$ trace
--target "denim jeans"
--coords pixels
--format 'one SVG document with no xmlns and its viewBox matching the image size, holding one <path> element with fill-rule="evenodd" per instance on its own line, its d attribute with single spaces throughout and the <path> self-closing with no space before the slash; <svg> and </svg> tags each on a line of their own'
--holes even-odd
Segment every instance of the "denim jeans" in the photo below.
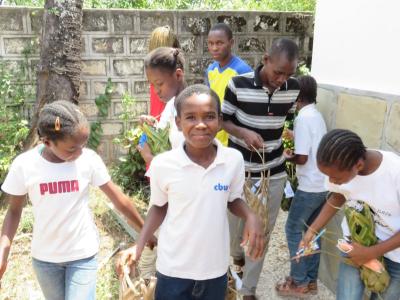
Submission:
<svg viewBox="0 0 400 300">
<path fill-rule="evenodd" d="M 95 300 L 96 283 L 97 263 L 96 255 L 88 258 L 79 260 L 61 263 L 53 263 L 41 261 L 34 258 L 32 260 L 33 267 L 37 277 L 38 281 L 46 300 Z"/>
<path fill-rule="evenodd" d="M 156 274 L 157 282 L 155 292 L 155 300 L 224 300 L 227 287 L 227 274 L 217 278 L 206 280 L 195 280 L 170 277 L 157 272 Z"/>
<path fill-rule="evenodd" d="M 285 228 L 290 257 L 294 257 L 298 249 L 298 246 L 302 238 L 303 232 L 307 230 L 307 225 L 310 225 L 318 215 L 326 199 L 327 192 L 314 193 L 297 190 L 291 204 Z M 304 285 L 317 280 L 320 256 L 318 253 L 313 255 L 301 258 L 298 263 L 294 260 L 291 260 L 290 269 L 290 275 L 296 284 L 300 285 Z"/>
<path fill-rule="evenodd" d="M 358 268 L 349 265 L 342 262 L 339 268 L 339 272 L 337 288 L 336 295 L 338 300 L 362 300 L 364 292 L 365 287 L 360 277 L 360 273 Z M 400 300 L 400 264 L 385 258 L 385 265 L 388 272 L 390 276 L 390 282 L 389 286 L 385 292 L 379 295 L 374 293 L 372 294 L 370 299 L 396 300 Z"/>
</svg>

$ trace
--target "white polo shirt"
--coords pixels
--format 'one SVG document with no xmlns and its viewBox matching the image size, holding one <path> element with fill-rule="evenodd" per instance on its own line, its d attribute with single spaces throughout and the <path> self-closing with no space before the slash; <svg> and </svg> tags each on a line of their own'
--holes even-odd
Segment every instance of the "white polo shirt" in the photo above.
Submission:
<svg viewBox="0 0 400 300">
<path fill-rule="evenodd" d="M 319 144 L 322 138 L 327 132 L 326 126 L 322 116 L 316 108 L 315 104 L 310 104 L 301 108 L 294 122 L 294 132 L 295 154 L 306 155 L 309 157 L 305 165 L 296 165 L 296 174 L 299 182 L 298 189 L 305 192 L 312 192 L 314 193 L 327 191 L 324 184 L 325 179 L 325 175 L 320 172 L 317 166 L 316 156 Z"/>
<path fill-rule="evenodd" d="M 156 267 L 159 272 L 168 276 L 196 280 L 203 280 L 216 278 L 226 273 L 229 265 L 229 229 L 227 215 L 227 203 L 242 197 L 244 181 L 244 161 L 241 153 L 235 149 L 224 147 L 216 139 L 214 143 L 218 146 L 216 158 L 213 163 L 206 169 L 190 160 L 184 150 L 183 144 L 177 148 L 159 155 L 154 158 L 148 171 L 151 188 L 150 205 L 162 206 L 168 203 L 168 211 L 160 230 L 158 244 L 158 255 Z"/>
<path fill-rule="evenodd" d="M 167 127 L 168 123 L 170 126 L 169 134 L 169 138 L 171 145 L 172 149 L 176 148 L 182 144 L 184 140 L 184 138 L 183 134 L 178 128 L 175 121 L 175 118 L 177 114 L 175 107 L 175 97 L 174 97 L 168 101 L 162 113 L 161 112 L 160 120 L 157 127 L 162 129 Z"/>
</svg>

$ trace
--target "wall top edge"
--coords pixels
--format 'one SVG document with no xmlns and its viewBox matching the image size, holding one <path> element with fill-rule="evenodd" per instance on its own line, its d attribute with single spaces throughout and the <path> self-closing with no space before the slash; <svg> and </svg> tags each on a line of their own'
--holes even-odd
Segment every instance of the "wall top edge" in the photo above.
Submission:
<svg viewBox="0 0 400 300">
<path fill-rule="evenodd" d="M 378 92 L 369 90 L 363 90 L 359 89 L 336 85 L 323 83 L 319 83 L 317 87 L 338 92 L 342 92 L 354 95 L 362 96 L 366 96 L 380 98 L 387 100 L 400 100 L 400 95 L 393 94 L 389 93 Z"/>
</svg>

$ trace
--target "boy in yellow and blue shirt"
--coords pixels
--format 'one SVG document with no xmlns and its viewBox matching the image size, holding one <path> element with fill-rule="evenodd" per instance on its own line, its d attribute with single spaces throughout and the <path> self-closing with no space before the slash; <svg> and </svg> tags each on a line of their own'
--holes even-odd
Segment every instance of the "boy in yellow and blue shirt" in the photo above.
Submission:
<svg viewBox="0 0 400 300">
<path fill-rule="evenodd" d="M 206 69 L 206 81 L 210 88 L 216 92 L 219 97 L 221 102 L 223 101 L 226 87 L 229 81 L 232 77 L 253 71 L 251 67 L 248 64 L 238 57 L 232 54 L 232 47 L 234 42 L 232 32 L 228 25 L 224 23 L 218 23 L 212 27 L 208 35 L 208 49 L 212 57 L 215 61 Z M 222 130 L 215 136 L 220 140 L 223 145 L 227 146 L 228 142 L 228 134 Z"/>
</svg>

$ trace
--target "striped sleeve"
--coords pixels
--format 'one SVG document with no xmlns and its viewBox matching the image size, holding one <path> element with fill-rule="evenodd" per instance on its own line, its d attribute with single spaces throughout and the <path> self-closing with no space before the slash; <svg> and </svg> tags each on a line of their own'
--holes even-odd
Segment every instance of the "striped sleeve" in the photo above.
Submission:
<svg viewBox="0 0 400 300">
<path fill-rule="evenodd" d="M 233 115 L 234 115 L 238 108 L 238 103 L 235 84 L 234 83 L 232 79 L 230 79 L 226 88 L 225 91 L 224 102 L 223 100 L 222 109 L 223 119 L 226 120 L 230 120 Z"/>
</svg>

